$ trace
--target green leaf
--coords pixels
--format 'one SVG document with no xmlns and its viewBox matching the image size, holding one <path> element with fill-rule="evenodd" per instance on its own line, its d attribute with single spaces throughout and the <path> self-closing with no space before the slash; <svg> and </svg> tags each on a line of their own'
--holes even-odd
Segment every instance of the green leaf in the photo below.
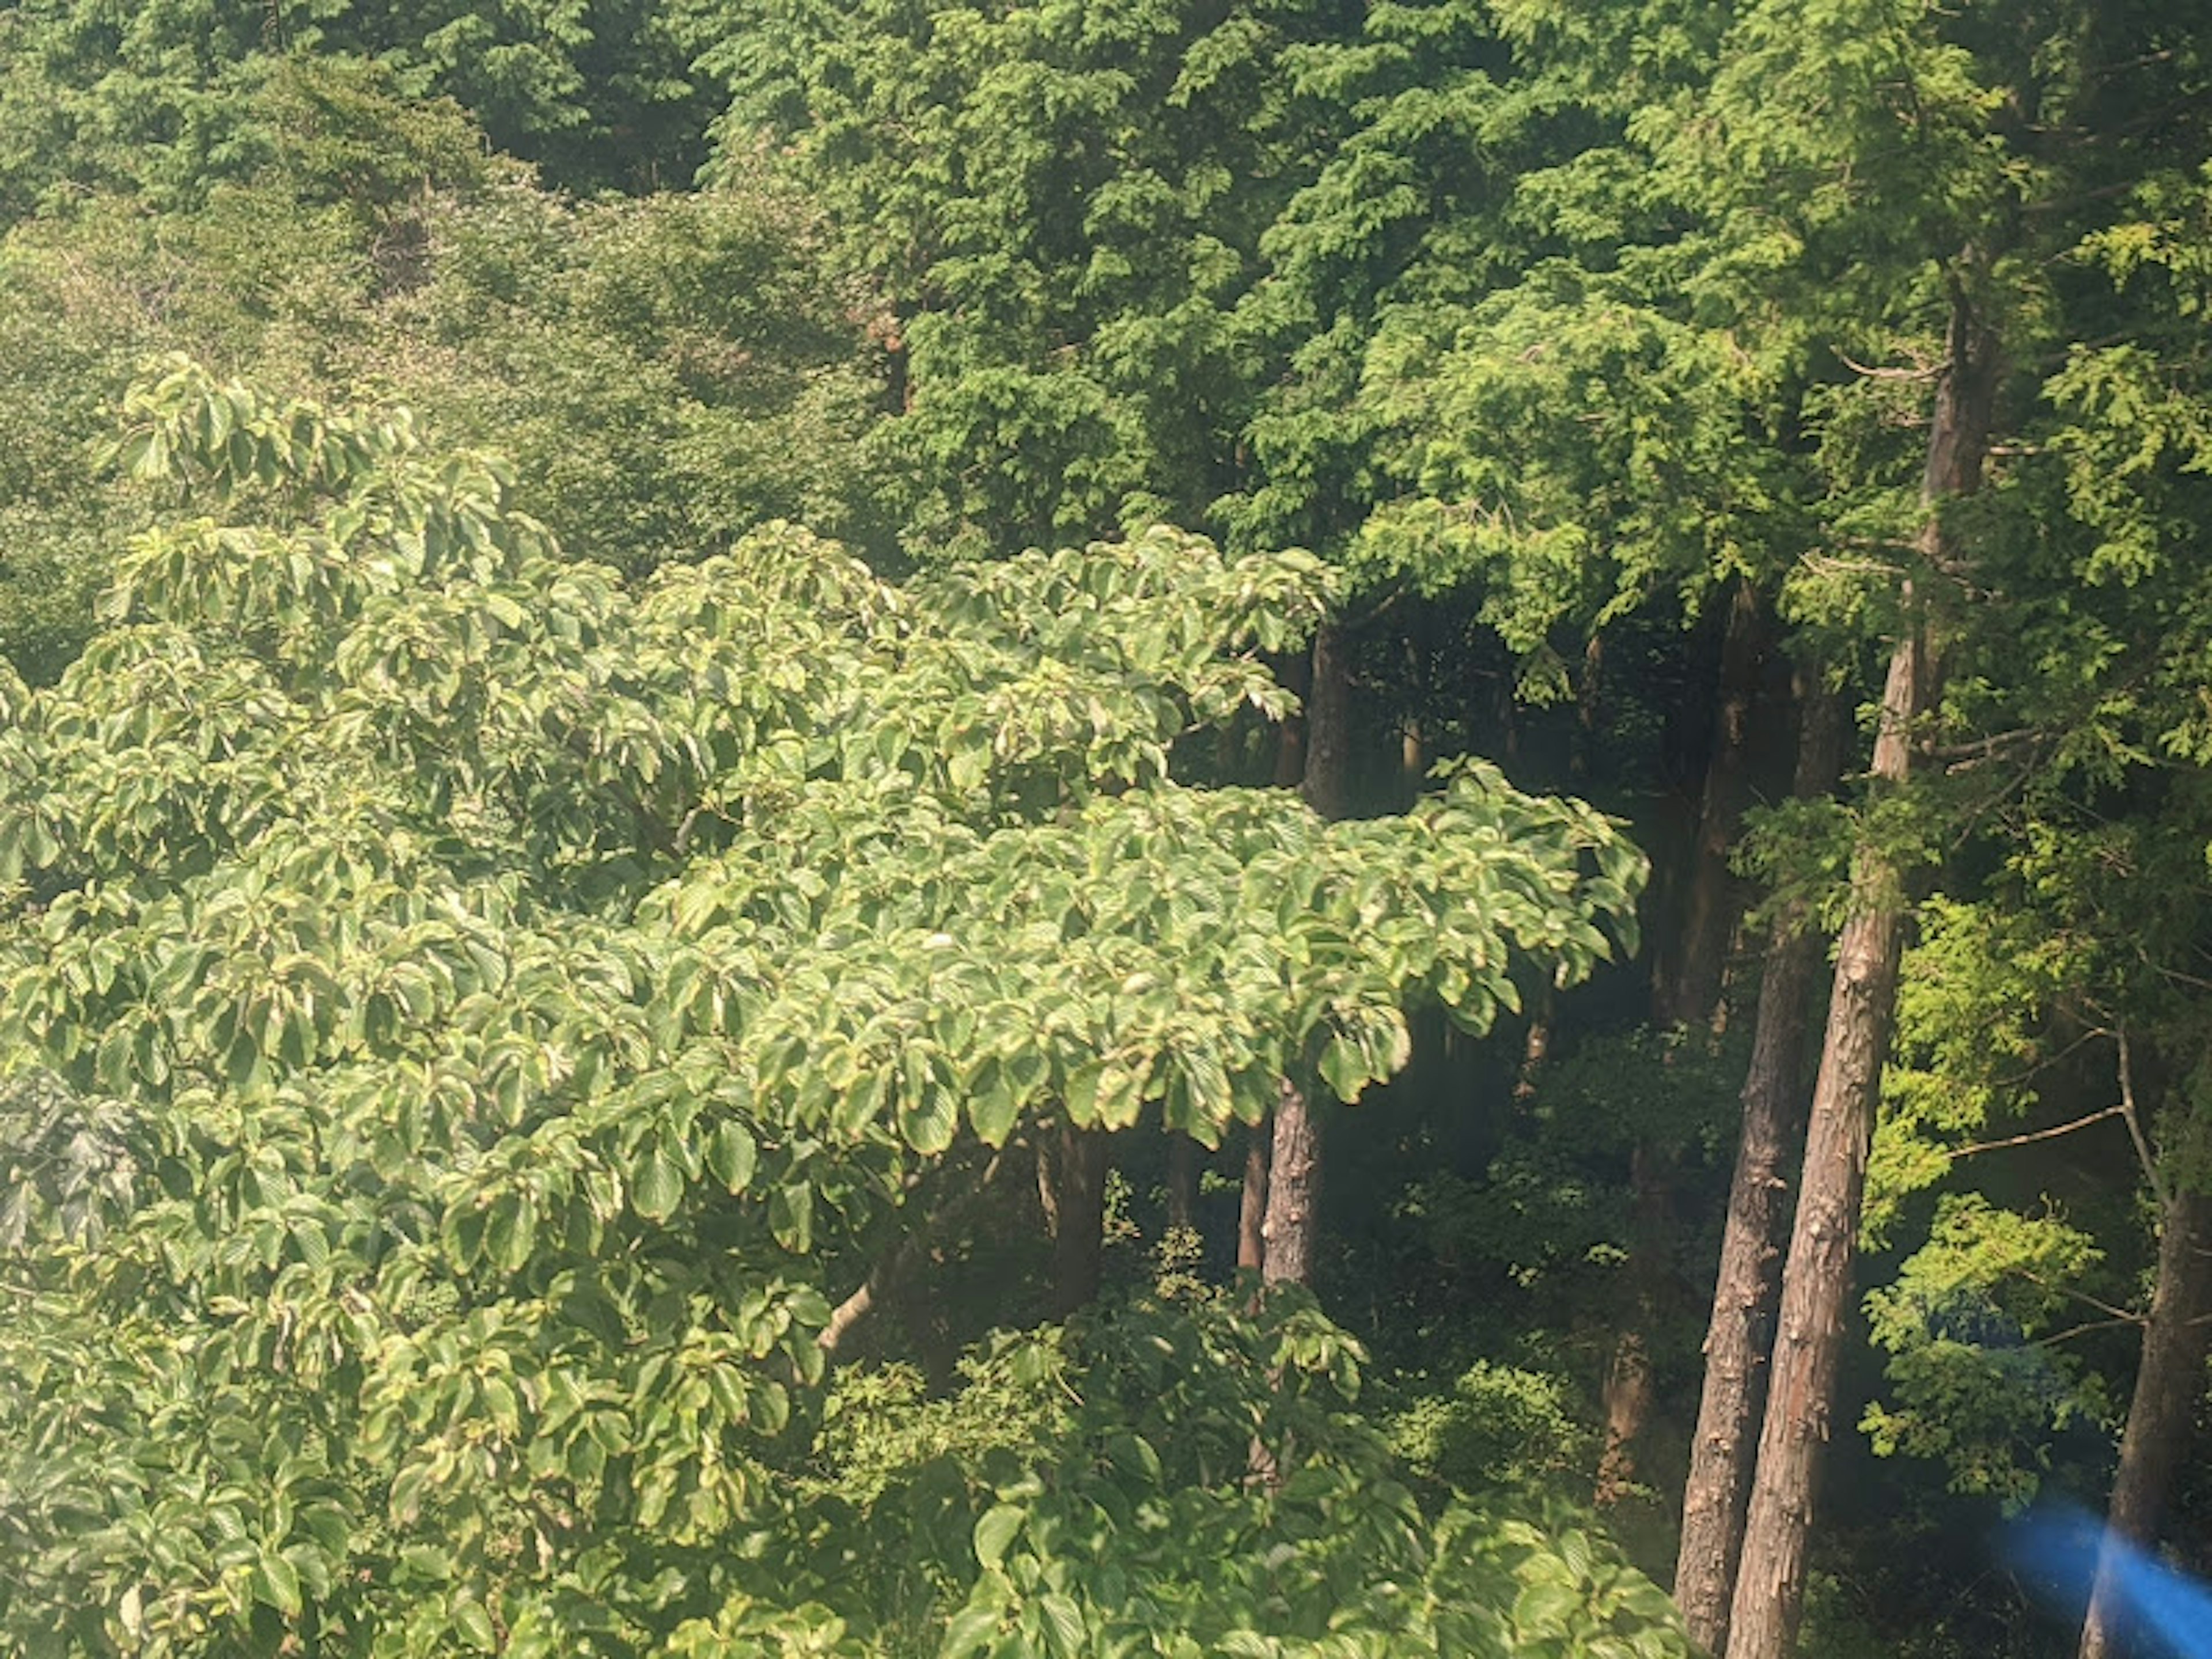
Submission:
<svg viewBox="0 0 2212 1659">
<path fill-rule="evenodd" d="M 505 1272 L 518 1272 L 528 1263 L 535 1248 L 536 1215 L 526 1195 L 514 1191 L 501 1194 L 493 1205 L 487 1221 L 483 1247 L 493 1264 Z"/>
<path fill-rule="evenodd" d="M 780 1245 L 793 1254 L 805 1255 L 811 1251 L 814 1197 L 812 1187 L 802 1182 L 789 1182 L 777 1188 L 769 1197 L 769 1218 L 771 1233 Z"/>
<path fill-rule="evenodd" d="M 453 1615 L 453 1626 L 472 1648 L 486 1653 L 496 1652 L 498 1648 L 497 1632 L 489 1613 L 481 1602 L 471 1600 L 457 1602 Z"/>
<path fill-rule="evenodd" d="M 706 1156 L 708 1167 L 732 1195 L 741 1194 L 751 1181 L 757 1162 L 757 1146 L 752 1134 L 744 1125 L 733 1120 L 726 1120 L 716 1127 L 708 1143 Z"/>
<path fill-rule="evenodd" d="M 1048 1643 L 1060 1659 L 1079 1659 L 1085 1650 L 1086 1630 L 1081 1611 L 1073 1598 L 1060 1592 L 1048 1592 L 1041 1598 L 1039 1607 Z"/>
<path fill-rule="evenodd" d="M 288 1618 L 298 1617 L 303 1607 L 299 1575 L 290 1562 L 276 1553 L 264 1550 L 256 1560 L 250 1577 L 255 1597 Z"/>
<path fill-rule="evenodd" d="M 912 1149 L 927 1158 L 940 1155 L 950 1147 L 957 1130 L 957 1105 L 949 1091 L 933 1087 L 917 1106 L 910 1107 L 902 1101 L 898 1115 L 900 1131 Z"/>
<path fill-rule="evenodd" d="M 1000 1504 L 986 1511 L 974 1527 L 973 1540 L 976 1559 L 986 1571 L 997 1570 L 1015 1535 L 1020 1531 L 1027 1517 L 1026 1510 L 1017 1505 Z"/>
<path fill-rule="evenodd" d="M 663 1155 L 656 1144 L 637 1167 L 633 1175 L 632 1200 L 634 1207 L 643 1218 L 656 1222 L 665 1221 L 674 1213 L 681 1201 L 684 1185 L 681 1171 Z"/>
<path fill-rule="evenodd" d="M 1319 1073 L 1341 1102 L 1356 1103 L 1370 1079 L 1367 1066 L 1356 1044 L 1340 1035 L 1332 1037 L 1319 1060 Z"/>
<path fill-rule="evenodd" d="M 979 1138 L 987 1145 L 995 1148 L 1004 1146 L 1019 1115 L 1019 1102 L 1003 1069 L 994 1064 L 988 1067 L 991 1080 L 986 1087 L 970 1096 L 969 1102 L 969 1120 Z"/>
<path fill-rule="evenodd" d="M 1000 1629 L 1003 1617 L 1001 1610 L 994 1606 L 969 1605 L 955 1613 L 947 1624 L 945 1633 L 939 1650 L 939 1659 L 962 1659 L 986 1645 Z"/>
<path fill-rule="evenodd" d="M 1514 1599 L 1512 1616 L 1517 1634 L 1528 1639 L 1565 1634 L 1573 1614 L 1581 1605 L 1581 1595 L 1574 1583 L 1545 1579 L 1526 1584 Z"/>
</svg>

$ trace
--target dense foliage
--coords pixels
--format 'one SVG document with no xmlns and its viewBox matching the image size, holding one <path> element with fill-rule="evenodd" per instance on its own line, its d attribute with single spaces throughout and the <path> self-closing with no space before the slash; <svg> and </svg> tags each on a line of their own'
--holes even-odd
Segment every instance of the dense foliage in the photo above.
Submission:
<svg viewBox="0 0 2212 1659">
<path fill-rule="evenodd" d="M 1205 1141 L 1262 1110 L 1283 1073 L 1316 1076 L 1348 1102 L 1407 1060 L 1406 1006 L 1433 1000 L 1475 1032 L 1517 1000 L 1516 962 L 1571 982 L 1628 927 L 1641 864 L 1605 818 L 1466 768 L 1409 817 L 1325 827 L 1289 796 L 1174 785 L 1168 750 L 1190 728 L 1282 702 L 1252 647 L 1284 647 L 1328 600 L 1324 569 L 1302 555 L 1232 562 L 1175 532 L 886 586 L 829 543 L 775 526 L 630 593 L 605 568 L 561 561 L 493 461 L 423 451 L 403 413 L 351 420 L 178 367 L 130 398 L 121 464 L 175 497 L 118 570 L 102 631 L 47 691 L 9 686 L 6 1041 L 15 1087 L 9 1476 L 9 1624 L 23 1643 L 115 1639 L 171 1652 L 255 1632 L 380 1651 L 695 1650 L 702 1617 L 729 1634 L 811 1620 L 783 1549 L 861 1550 L 793 1486 L 823 1325 L 857 1242 L 918 1172 L 969 1138 L 1000 1147 L 1043 1115 L 1125 1130 L 1149 1107 Z M 1194 1407 L 1171 1454 L 1225 1443 L 1187 1495 L 1221 1498 L 1203 1526 L 1337 1553 L 1345 1504 L 1397 1541 L 1316 1575 L 1283 1609 L 1206 1600 L 1219 1630 L 1182 1634 L 1176 1567 L 1110 1556 L 1115 1573 L 1169 1572 L 1148 1595 L 1043 1600 L 1054 1652 L 1085 1650 L 1079 1617 L 1164 1644 L 1359 1632 L 1341 1573 L 1377 1584 L 1374 1632 L 1437 1621 L 1437 1651 L 1465 1651 L 1492 1534 L 1328 1474 L 1336 1455 L 1267 1380 L 1286 1367 L 1341 1372 L 1345 1340 L 1212 1314 L 1254 1350 L 1242 1395 Z M 1006 1549 L 1023 1509 L 975 1520 L 977 1588 L 902 1591 L 902 1648 L 988 1646 L 1044 1562 Z M 1278 1499 L 1246 1492 L 1243 1453 L 1256 1433 L 1297 1469 Z M 1041 1549 L 1105 1499 L 1079 1485 L 1027 1523 Z M 1430 1600 L 1400 1611 L 1384 1585 L 1405 1551 L 1439 1577 Z"/>
<path fill-rule="evenodd" d="M 2212 30 L 2154 0 L 1390 0 L 386 3 L 362 0 L 33 0 L 0 11 L 0 1652 L 1672 1654 L 2112 1658 L 2128 1615 L 2001 1553 L 2005 1516 L 2071 1499 L 2183 1571 L 2212 1572 L 2206 1345 L 2212 1334 L 2212 726 L 2203 526 L 2212 515 Z M 1729 1599 L 1784 1610 L 1739 1641 Z"/>
</svg>

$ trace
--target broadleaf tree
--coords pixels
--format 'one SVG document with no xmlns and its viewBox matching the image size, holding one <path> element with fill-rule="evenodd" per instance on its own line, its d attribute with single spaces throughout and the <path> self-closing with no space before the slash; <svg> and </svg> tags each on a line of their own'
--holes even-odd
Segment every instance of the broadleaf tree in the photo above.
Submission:
<svg viewBox="0 0 2212 1659">
<path fill-rule="evenodd" d="M 831 1315 L 918 1173 L 960 1147 L 1158 1115 L 1205 1142 L 1263 1113 L 1285 1075 L 1350 1100 L 1406 1063 L 1407 1011 L 1430 1002 L 1480 1031 L 1532 975 L 1572 981 L 1629 940 L 1643 862 L 1613 822 L 1575 802 L 1528 797 L 1468 763 L 1405 816 L 1329 824 L 1286 793 L 1177 784 L 1177 740 L 1245 707 L 1287 707 L 1257 653 L 1293 646 L 1329 602 L 1328 568 L 1297 552 L 1229 557 L 1176 531 L 886 584 L 833 545 L 783 525 L 632 589 L 606 568 L 562 561 L 495 459 L 427 450 L 403 410 L 349 415 L 269 397 L 177 361 L 133 389 L 117 459 L 167 501 L 118 570 L 100 631 L 51 688 L 0 682 L 0 1060 L 9 1176 L 0 1628 L 27 1651 L 684 1652 L 723 1629 L 747 1651 L 887 1650 L 894 1611 L 782 1570 L 767 1540 L 861 1538 L 804 1480 Z M 1250 1382 L 1264 1408 L 1210 1478 L 1224 1526 L 1320 1564 L 1328 1530 L 1293 1523 L 1344 1472 L 1279 1381 L 1338 1364 L 1293 1292 Z M 896 1650 L 1077 1651 L 1087 1615 L 1047 1559 L 1009 1578 L 1016 1522 L 991 1510 Z M 1472 1595 L 1471 1522 L 1431 1523 L 1382 1486 L 1365 1512 L 1402 1541 L 1339 1565 L 1365 1577 L 1352 1620 L 1265 1596 L 1206 1639 L 1274 1651 L 1375 1650 L 1417 1630 L 1383 1578 L 1417 1557 Z M 1671 1640 L 1640 1601 L 1586 1602 L 1587 1545 L 1550 1588 L 1515 1589 L 1523 1622 L 1601 1604 Z M 1424 1652 L 1510 1639 L 1510 1620 L 1425 1613 Z M 1194 1652 L 1176 1613 L 1155 1607 L 1135 1651 Z M 1251 1435 L 1271 1435 L 1279 1498 L 1246 1487 Z"/>
</svg>

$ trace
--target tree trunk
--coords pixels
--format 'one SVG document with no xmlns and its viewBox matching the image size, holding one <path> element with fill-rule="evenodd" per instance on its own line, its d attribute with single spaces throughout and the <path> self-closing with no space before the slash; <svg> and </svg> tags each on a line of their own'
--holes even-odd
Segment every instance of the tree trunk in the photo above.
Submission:
<svg viewBox="0 0 2212 1659">
<path fill-rule="evenodd" d="M 1079 1129 L 1065 1121 L 1044 1131 L 1039 1147 L 1039 1190 L 1053 1233 L 1053 1275 L 1048 1316 L 1063 1320 L 1096 1298 L 1102 1281 L 1106 1139 L 1103 1131 Z"/>
<path fill-rule="evenodd" d="M 1528 1024 L 1523 1035 L 1522 1056 L 1516 1073 L 1512 1097 L 1517 1101 L 1531 1100 L 1538 1091 L 1539 1081 L 1550 1056 L 1553 1030 L 1555 1000 L 1553 987 L 1548 979 L 1541 983 L 1528 1013 Z"/>
<path fill-rule="evenodd" d="M 2108 1550 L 2100 1566 L 2081 1638 L 2078 1659 L 2106 1659 L 2132 1650 L 2110 1544 L 2125 1543 L 2147 1549 L 2154 1545 L 2174 1475 L 2187 1462 L 2196 1407 L 2203 1389 L 2207 1339 L 2212 1339 L 2212 1195 L 2181 1194 L 2163 1206 L 2156 1283 L 2107 1515 Z"/>
<path fill-rule="evenodd" d="M 1601 726 L 1604 705 L 1604 651 L 1601 634 L 1593 633 L 1585 643 L 1581 672 L 1575 684 L 1577 720 L 1570 742 L 1568 765 L 1570 777 L 1578 787 L 1589 778 L 1595 768 L 1596 743 Z"/>
<path fill-rule="evenodd" d="M 1307 1090 L 1287 1077 L 1280 1082 L 1267 1174 L 1261 1267 L 1267 1283 L 1291 1280 L 1310 1285 L 1315 1254 L 1321 1155 L 1318 1126 Z M 1347 801 L 1350 690 L 1344 639 L 1335 624 L 1319 628 L 1313 642 L 1311 678 L 1306 705 L 1304 771 L 1300 787 L 1306 803 L 1318 816 L 1331 819 L 1343 817 Z"/>
<path fill-rule="evenodd" d="M 1312 647 L 1310 684 L 1306 696 L 1304 768 L 1299 787 L 1307 803 L 1322 818 L 1334 819 L 1346 816 L 1348 793 L 1350 690 L 1346 643 L 1338 625 L 1323 624 L 1316 632 Z"/>
<path fill-rule="evenodd" d="M 1852 900 L 1839 945 L 1780 1310 L 1758 1462 L 1731 1609 L 1728 1659 L 1784 1659 L 1792 1650 L 1802 1609 L 1819 1451 L 1828 1435 L 1876 1096 L 1893 1024 L 1896 983 L 1907 914 L 1903 874 L 1887 848 L 1869 839 L 1856 848 Z M 1978 485 L 1996 388 L 1995 338 L 1975 319 L 1963 292 L 1954 292 L 1946 365 L 1937 384 L 1922 491 L 1927 510 L 1917 548 L 1929 574 L 1956 569 L 1940 513 L 1943 503 Z M 1900 595 L 1903 619 L 1887 674 L 1873 757 L 1874 787 L 1893 790 L 1908 778 L 1914 725 L 1934 706 L 1939 677 L 1924 594 L 1908 579 Z"/>
<path fill-rule="evenodd" d="M 1197 1206 L 1199 1183 L 1198 1144 L 1188 1135 L 1176 1131 L 1168 1131 L 1166 1182 L 1166 1218 L 1169 1229 L 1196 1230 Z"/>
<path fill-rule="evenodd" d="M 1605 1380 L 1601 1401 L 1605 1425 L 1605 1446 L 1596 1476 L 1594 1501 L 1600 1509 L 1615 1507 L 1630 1495 L 1636 1473 L 1636 1449 L 1650 1416 L 1654 1389 L 1650 1357 L 1641 1321 L 1618 1334 Z"/>
<path fill-rule="evenodd" d="M 1272 1118 L 1267 1116 L 1249 1128 L 1239 1212 L 1237 1268 L 1261 1271 L 1265 1260 L 1264 1222 L 1268 1200 L 1269 1174 L 1269 1149 L 1273 1133 Z"/>
<path fill-rule="evenodd" d="M 1650 1338 L 1663 1316 L 1662 1266 L 1672 1213 L 1671 1170 L 1668 1158 L 1650 1146 L 1638 1145 L 1631 1157 L 1632 1228 L 1628 1267 L 1630 1314 L 1618 1335 L 1601 1392 L 1606 1440 L 1595 1483 L 1595 1501 L 1601 1508 L 1613 1506 L 1627 1496 L 1636 1475 L 1638 1447 L 1649 1422 L 1655 1397 Z"/>
<path fill-rule="evenodd" d="M 1300 709 L 1279 725 L 1273 782 L 1280 788 L 1298 788 L 1303 783 L 1306 769 L 1307 702 L 1312 684 L 1311 656 L 1302 653 L 1285 661 L 1279 677 L 1285 686 L 1300 698 Z"/>
<path fill-rule="evenodd" d="M 1687 888 L 1671 964 L 1655 988 L 1655 1016 L 1661 1024 L 1705 1025 L 1715 1019 L 1738 906 L 1738 891 L 1728 866 L 1748 795 L 1748 735 L 1769 639 L 1769 614 L 1764 595 L 1748 580 L 1738 580 L 1728 615 L 1719 672 L 1712 740 L 1689 864 Z"/>
<path fill-rule="evenodd" d="M 1263 1280 L 1269 1284 L 1288 1281 L 1310 1285 L 1315 1254 L 1321 1162 L 1318 1124 L 1304 1092 L 1286 1079 L 1281 1085 L 1274 1115 L 1274 1128 L 1264 1225 Z"/>
<path fill-rule="evenodd" d="M 1717 692 L 1714 728 L 1691 856 L 1685 910 L 1670 963 L 1656 976 L 1653 1012 L 1656 1024 L 1718 1030 L 1723 970 L 1741 900 L 1727 864 L 1748 795 L 1748 742 L 1752 708 L 1759 689 L 1769 632 L 1765 604 L 1754 585 L 1739 579 L 1728 613 Z M 1601 1393 L 1607 1434 L 1594 1496 L 1599 1507 L 1609 1507 L 1626 1497 L 1636 1476 L 1638 1447 L 1651 1415 L 1655 1395 L 1652 1344 L 1671 1304 L 1666 1259 L 1673 1236 L 1674 1164 L 1664 1147 L 1640 1141 L 1631 1157 L 1634 1231 L 1630 1243 L 1628 1313 L 1618 1336 Z"/>
<path fill-rule="evenodd" d="M 1729 1604 L 1743 1538 L 1744 1513 L 1778 1286 L 1778 1223 L 1785 1210 L 1785 1161 L 1802 1133 L 1802 1078 L 1811 995 L 1822 963 L 1822 939 L 1801 909 L 1774 917 L 1761 979 L 1750 1062 L 1741 1095 L 1742 1119 L 1707 1338 L 1705 1380 L 1686 1485 L 1674 1593 L 1691 1636 L 1705 1651 L 1720 1655 L 1727 1647 Z M 1838 703 L 1811 672 L 1799 674 L 1800 728 L 1793 791 L 1800 799 L 1816 799 L 1832 790 L 1841 767 L 1842 726 Z"/>
</svg>

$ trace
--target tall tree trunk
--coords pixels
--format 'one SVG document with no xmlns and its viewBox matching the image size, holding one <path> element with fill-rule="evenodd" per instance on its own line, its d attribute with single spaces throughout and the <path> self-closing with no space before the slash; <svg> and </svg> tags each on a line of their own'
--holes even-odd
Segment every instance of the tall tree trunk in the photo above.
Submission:
<svg viewBox="0 0 2212 1659">
<path fill-rule="evenodd" d="M 1655 977 L 1653 1013 L 1657 1024 L 1717 1029 L 1724 966 L 1741 902 L 1727 864 L 1748 795 L 1748 739 L 1770 632 L 1766 604 L 1754 585 L 1739 579 L 1728 612 L 1717 687 L 1714 726 L 1688 872 L 1683 916 L 1669 963 Z M 1628 1305 L 1601 1390 L 1606 1436 L 1594 1497 L 1601 1508 L 1625 1498 L 1635 1480 L 1639 1447 L 1655 1405 L 1652 1346 L 1671 1305 L 1666 1259 L 1673 1235 L 1674 1162 L 1664 1147 L 1640 1141 L 1632 1155 L 1632 1200 L 1634 1230 L 1630 1243 Z"/>
<path fill-rule="evenodd" d="M 1248 1128 L 1245 1161 L 1239 1210 L 1237 1268 L 1259 1271 L 1263 1267 L 1265 1255 L 1264 1220 L 1268 1200 L 1269 1173 L 1269 1150 L 1273 1131 L 1271 1115 Z"/>
<path fill-rule="evenodd" d="M 1903 875 L 1889 849 L 1869 839 L 1856 848 L 1852 900 L 1839 945 L 1778 1322 L 1758 1462 L 1729 1620 L 1729 1659 L 1784 1659 L 1792 1650 L 1802 1611 L 1818 1459 L 1829 1430 L 1877 1091 L 1893 1030 L 1898 970 L 1907 915 Z M 1917 547 L 1929 576 L 1956 568 L 1941 515 L 1943 504 L 1978 485 L 1996 386 L 1996 340 L 1974 316 L 1964 291 L 1954 291 L 1946 364 L 1937 383 L 1922 493 L 1927 510 Z M 1908 778 L 1914 726 L 1934 705 L 1940 678 L 1924 594 L 1909 580 L 1900 595 L 1903 622 L 1888 665 L 1873 757 L 1875 788 L 1895 789 Z"/>
<path fill-rule="evenodd" d="M 1277 1105 L 1264 1226 L 1263 1280 L 1270 1285 L 1288 1280 L 1309 1285 L 1312 1280 L 1321 1167 L 1319 1127 L 1304 1091 L 1286 1079 L 1281 1083 Z"/>
<path fill-rule="evenodd" d="M 1043 1131 L 1038 1148 L 1039 1192 L 1053 1235 L 1053 1278 L 1048 1314 L 1054 1319 L 1064 1319 L 1097 1298 L 1102 1279 L 1106 1137 L 1103 1131 L 1080 1129 L 1064 1121 Z"/>
<path fill-rule="evenodd" d="M 1301 708 L 1279 725 L 1273 781 L 1277 787 L 1297 788 L 1302 786 L 1306 770 L 1307 701 L 1310 697 L 1312 678 L 1310 654 L 1302 653 L 1287 659 L 1279 676 L 1285 685 L 1301 699 Z"/>
<path fill-rule="evenodd" d="M 1290 1280 L 1310 1285 L 1315 1255 L 1321 1152 L 1314 1106 L 1303 1085 L 1286 1077 L 1281 1083 L 1275 1113 L 1264 1224 L 1262 1274 L 1268 1283 Z M 1343 817 L 1347 803 L 1350 687 L 1344 638 L 1334 624 L 1318 629 L 1313 643 L 1310 684 L 1306 702 L 1304 770 L 1300 790 L 1311 810 L 1326 819 Z"/>
<path fill-rule="evenodd" d="M 2179 1194 L 2163 1206 L 2156 1282 L 2107 1516 L 2107 1540 L 2147 1548 L 2154 1544 L 2175 1474 L 2187 1462 L 2196 1406 L 2203 1390 L 2207 1340 L 2212 1340 L 2212 1194 Z M 2106 1659 L 2130 1649 L 2110 1550 L 2100 1564 L 2081 1638 L 2078 1659 Z"/>
<path fill-rule="evenodd" d="M 1577 721 L 1570 740 L 1568 768 L 1571 779 L 1579 785 L 1591 776 L 1595 766 L 1595 750 L 1604 711 L 1604 651 L 1601 634 L 1593 633 L 1585 643 L 1581 670 L 1575 684 Z"/>
<path fill-rule="evenodd" d="M 1630 1310 L 1617 1337 L 1602 1388 L 1605 1443 L 1595 1483 L 1595 1502 L 1608 1508 L 1627 1497 L 1636 1475 L 1638 1449 L 1655 1403 L 1651 1339 L 1664 1316 L 1663 1265 L 1673 1211 L 1671 1159 L 1655 1146 L 1639 1143 L 1632 1154 L 1632 1233 L 1627 1266 Z"/>
<path fill-rule="evenodd" d="M 1169 1229 L 1196 1230 L 1199 1182 L 1198 1144 L 1188 1134 L 1171 1130 L 1168 1133 L 1166 1181 L 1166 1218 Z"/>
<path fill-rule="evenodd" d="M 1317 629 L 1312 645 L 1310 683 L 1306 695 L 1304 768 L 1298 785 L 1308 805 L 1324 819 L 1344 817 L 1347 806 L 1350 741 L 1350 686 L 1346 643 L 1340 628 L 1332 623 Z"/>
<path fill-rule="evenodd" d="M 1519 1102 L 1532 1099 L 1538 1091 L 1539 1081 L 1551 1055 L 1556 1003 L 1553 986 L 1548 979 L 1541 982 L 1528 1012 L 1528 1024 L 1522 1037 L 1522 1050 L 1513 1091 L 1513 1098 Z"/>
<path fill-rule="evenodd" d="M 1685 1492 L 1674 1594 L 1692 1639 L 1710 1653 L 1727 1649 L 1729 1605 L 1741 1548 L 1765 1366 L 1779 1285 L 1779 1221 L 1785 1211 L 1785 1162 L 1801 1133 L 1804 1056 L 1811 1024 L 1809 1003 L 1822 962 L 1822 939 L 1801 908 L 1774 916 L 1762 973 L 1750 1062 L 1741 1095 L 1742 1119 L 1705 1353 L 1705 1374 Z M 1838 700 L 1821 684 L 1816 671 L 1798 674 L 1799 735 L 1793 792 L 1799 799 L 1817 799 L 1832 790 L 1840 770 L 1843 730 Z"/>
<path fill-rule="evenodd" d="M 1654 1013 L 1660 1024 L 1703 1025 L 1713 1021 L 1721 994 L 1729 942 L 1735 928 L 1739 894 L 1728 865 L 1748 797 L 1748 742 L 1752 711 L 1759 690 L 1771 632 L 1767 602 L 1754 584 L 1739 579 L 1729 610 L 1722 652 L 1711 745 L 1705 776 L 1681 917 L 1671 963 L 1655 988 Z"/>
</svg>

